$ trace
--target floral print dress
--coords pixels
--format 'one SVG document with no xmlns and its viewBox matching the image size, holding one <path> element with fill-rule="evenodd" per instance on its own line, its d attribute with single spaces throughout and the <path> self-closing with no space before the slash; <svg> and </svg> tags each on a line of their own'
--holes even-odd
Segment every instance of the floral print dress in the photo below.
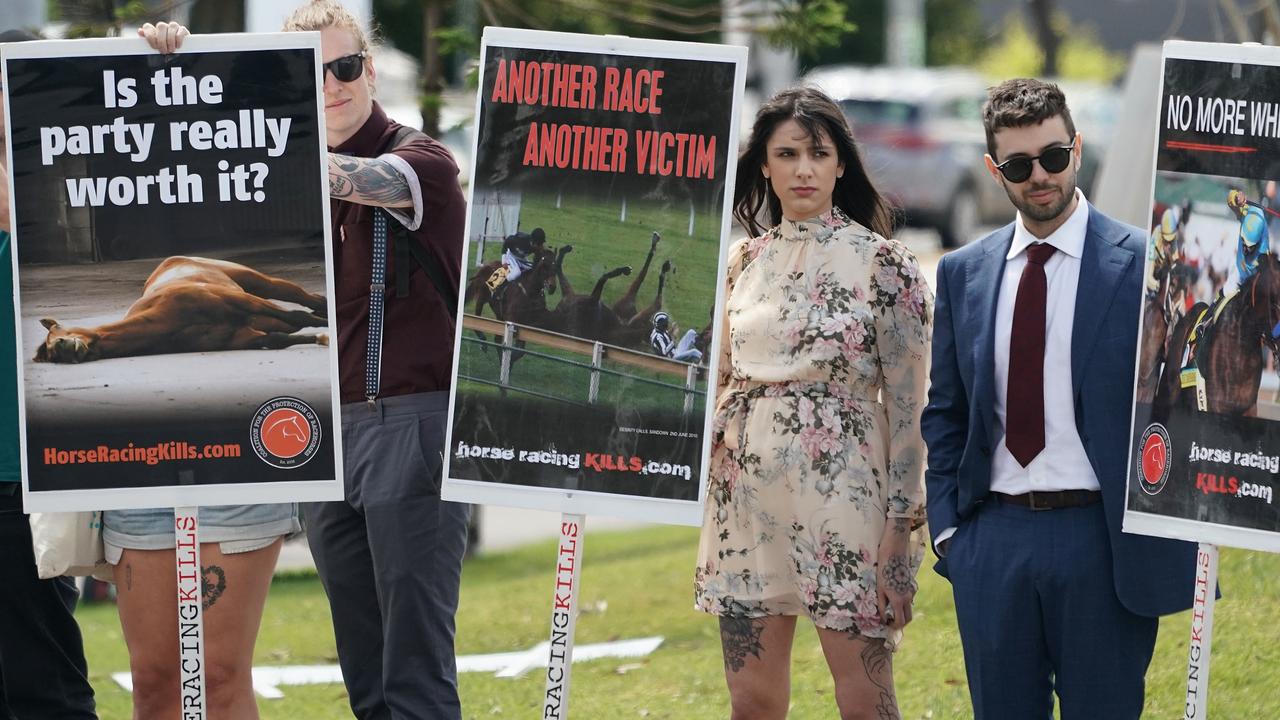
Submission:
<svg viewBox="0 0 1280 720">
<path fill-rule="evenodd" d="M 818 627 L 884 639 L 892 649 L 902 636 L 886 627 L 877 612 L 877 550 L 887 519 L 907 518 L 912 528 L 911 570 L 914 575 L 923 559 L 923 445 L 918 426 L 926 388 L 933 297 L 914 258 L 900 243 L 880 237 L 836 210 L 801 223 L 786 220 L 759 238 L 743 240 L 730 249 L 709 486 L 695 582 L 697 608 L 713 614 L 738 617 L 808 615 Z"/>
</svg>

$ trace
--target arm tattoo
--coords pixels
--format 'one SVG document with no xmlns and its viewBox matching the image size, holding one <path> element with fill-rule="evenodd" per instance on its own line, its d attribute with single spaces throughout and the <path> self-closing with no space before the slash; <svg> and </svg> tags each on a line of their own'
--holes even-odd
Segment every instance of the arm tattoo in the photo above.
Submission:
<svg viewBox="0 0 1280 720">
<path fill-rule="evenodd" d="M 897 595 L 907 595 L 915 592 L 916 585 L 907 555 L 892 555 L 886 560 L 884 571 L 885 582 L 888 589 Z"/>
<path fill-rule="evenodd" d="M 876 702 L 876 719 L 881 720 L 900 720 L 901 716 L 896 703 L 896 695 L 893 687 L 891 655 L 879 638 L 861 638 L 864 647 L 860 655 L 869 680 L 877 688 L 879 696 Z"/>
<path fill-rule="evenodd" d="M 330 194 L 332 198 L 340 199 L 344 199 L 351 195 L 353 191 L 353 187 L 349 180 L 344 176 L 330 175 Z"/>
<path fill-rule="evenodd" d="M 763 648 L 761 641 L 764 625 L 764 619 L 720 616 L 720 626 L 725 668 L 736 673 L 744 668 L 748 654 L 759 659 Z"/>
<path fill-rule="evenodd" d="M 202 566 L 202 584 L 203 596 L 202 607 L 205 611 L 212 607 L 225 591 L 227 583 L 225 571 L 220 566 L 214 565 Z"/>
<path fill-rule="evenodd" d="M 329 153 L 329 172 L 331 197 L 367 205 L 386 207 L 407 207 L 412 205 L 412 195 L 407 180 L 395 167 L 385 161 L 374 158 L 359 158 Z"/>
</svg>

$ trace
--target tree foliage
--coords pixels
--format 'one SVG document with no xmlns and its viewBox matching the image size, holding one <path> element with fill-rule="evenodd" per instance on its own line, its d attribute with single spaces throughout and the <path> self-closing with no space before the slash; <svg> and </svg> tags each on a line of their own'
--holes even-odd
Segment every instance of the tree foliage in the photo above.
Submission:
<svg viewBox="0 0 1280 720">
<path fill-rule="evenodd" d="M 1096 32 L 1092 27 L 1084 24 L 1073 24 L 1065 14 L 1059 13 L 1053 17 L 1058 37 L 1062 39 L 1059 51 L 1057 76 L 1067 79 L 1088 80 L 1105 83 L 1114 82 L 1125 70 L 1127 63 L 1122 55 L 1107 50 L 1098 39 Z M 1045 60 L 1043 48 L 1028 28 L 1020 13 L 1011 13 L 1006 19 L 998 42 L 991 44 L 983 54 L 977 66 L 986 74 L 995 77 L 1037 76 L 1045 74 Z"/>
<path fill-rule="evenodd" d="M 930 66 L 968 64 L 977 60 L 984 40 L 977 3 L 970 0 L 925 0 L 926 64 Z M 815 65 L 841 63 L 872 65 L 884 63 L 886 59 L 887 0 L 838 0 L 844 5 L 845 15 L 857 28 L 856 34 L 845 34 L 838 42 L 829 44 L 810 58 Z"/>
</svg>

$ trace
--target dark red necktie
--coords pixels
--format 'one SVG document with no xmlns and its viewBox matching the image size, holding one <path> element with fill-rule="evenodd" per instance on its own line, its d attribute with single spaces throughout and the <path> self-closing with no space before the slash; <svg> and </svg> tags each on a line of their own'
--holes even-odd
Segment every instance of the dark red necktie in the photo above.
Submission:
<svg viewBox="0 0 1280 720">
<path fill-rule="evenodd" d="M 1007 448 L 1016 460 L 1025 468 L 1045 447 L 1044 380 L 1047 281 L 1044 265 L 1057 249 L 1053 245 L 1038 243 L 1027 247 L 1027 263 L 1022 273 L 1015 302 L 1010 341 L 1005 427 Z"/>
</svg>

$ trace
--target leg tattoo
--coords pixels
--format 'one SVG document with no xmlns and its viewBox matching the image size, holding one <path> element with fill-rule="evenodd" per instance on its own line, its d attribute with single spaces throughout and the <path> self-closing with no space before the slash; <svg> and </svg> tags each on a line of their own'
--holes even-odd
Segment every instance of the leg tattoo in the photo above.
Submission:
<svg viewBox="0 0 1280 720">
<path fill-rule="evenodd" d="M 225 571 L 219 565 L 202 566 L 202 584 L 203 596 L 202 607 L 205 611 L 212 607 L 225 591 L 227 582 Z"/>
<path fill-rule="evenodd" d="M 728 671 L 737 672 L 743 669 L 748 655 L 758 658 L 763 650 L 761 639 L 764 627 L 764 619 L 756 618 L 728 617 L 722 616 L 719 620 L 725 667 Z"/>
<path fill-rule="evenodd" d="M 882 720 L 900 720 L 901 716 L 896 703 L 896 696 L 891 679 L 892 668 L 890 652 L 886 649 L 882 641 L 876 638 L 866 638 L 861 640 L 864 644 L 864 648 L 861 652 L 861 658 L 870 681 L 879 690 L 879 697 L 876 703 L 876 717 Z"/>
</svg>

